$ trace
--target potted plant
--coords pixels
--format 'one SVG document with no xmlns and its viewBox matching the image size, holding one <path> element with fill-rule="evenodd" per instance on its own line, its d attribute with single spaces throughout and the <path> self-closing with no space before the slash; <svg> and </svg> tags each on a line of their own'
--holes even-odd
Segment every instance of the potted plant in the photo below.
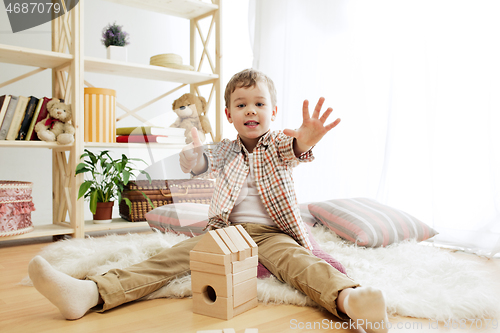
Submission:
<svg viewBox="0 0 500 333">
<path fill-rule="evenodd" d="M 86 158 L 83 163 L 78 163 L 75 174 L 88 173 L 90 179 L 85 180 L 80 186 L 79 191 L 78 198 L 84 197 L 90 201 L 90 209 L 94 217 L 94 223 L 107 223 L 111 222 L 112 214 L 112 208 L 116 199 L 119 203 L 123 199 L 131 210 L 131 201 L 127 198 L 122 198 L 122 193 L 134 171 L 137 171 L 145 175 L 151 184 L 150 175 L 145 171 L 136 169 L 134 161 L 146 162 L 141 159 L 135 158 L 128 158 L 124 153 L 120 159 L 113 159 L 107 150 L 101 152 L 97 155 L 86 149 L 84 154 L 79 158 Z M 146 198 L 150 205 L 154 208 L 154 206 L 150 199 L 141 191 L 138 191 Z"/>
<path fill-rule="evenodd" d="M 103 29 L 101 42 L 106 46 L 107 52 L 107 58 L 114 60 L 127 61 L 127 49 L 124 47 L 129 44 L 129 35 L 127 32 L 123 31 L 122 26 L 116 24 L 116 22 L 112 24 L 109 24 Z"/>
</svg>

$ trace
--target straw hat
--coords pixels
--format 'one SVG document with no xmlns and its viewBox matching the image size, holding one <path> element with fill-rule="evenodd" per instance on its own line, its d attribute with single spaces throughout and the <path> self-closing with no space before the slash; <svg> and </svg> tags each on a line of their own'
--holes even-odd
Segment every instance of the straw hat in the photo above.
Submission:
<svg viewBox="0 0 500 333">
<path fill-rule="evenodd" d="M 154 65 L 159 66 L 171 68 L 185 70 L 189 70 L 193 71 L 194 69 L 195 68 L 189 65 L 183 65 L 182 62 L 182 57 L 176 54 L 169 53 L 171 54 L 161 54 L 153 56 L 150 59 L 150 65 Z"/>
</svg>

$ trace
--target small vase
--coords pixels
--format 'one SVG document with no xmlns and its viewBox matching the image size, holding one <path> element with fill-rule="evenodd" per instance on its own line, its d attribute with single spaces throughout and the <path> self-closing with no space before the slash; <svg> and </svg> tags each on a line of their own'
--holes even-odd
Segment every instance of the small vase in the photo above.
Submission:
<svg viewBox="0 0 500 333">
<path fill-rule="evenodd" d="M 107 59 L 118 61 L 127 61 L 127 48 L 123 46 L 119 46 L 111 45 L 106 48 L 107 52 Z"/>
<path fill-rule="evenodd" d="M 97 202 L 97 205 L 96 212 L 93 216 L 93 223 L 98 224 L 110 223 L 112 220 L 112 215 L 114 202 Z"/>
</svg>

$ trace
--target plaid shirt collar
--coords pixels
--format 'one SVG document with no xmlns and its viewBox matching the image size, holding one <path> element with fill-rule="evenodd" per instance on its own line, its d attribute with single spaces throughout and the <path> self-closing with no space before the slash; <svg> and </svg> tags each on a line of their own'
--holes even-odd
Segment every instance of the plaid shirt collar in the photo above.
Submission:
<svg viewBox="0 0 500 333">
<path fill-rule="evenodd" d="M 266 147 L 267 148 L 271 142 L 272 138 L 271 130 L 268 130 L 265 134 L 261 136 L 255 148 L 257 148 L 261 145 Z M 239 152 L 243 151 L 248 154 L 248 152 L 241 139 L 238 133 L 237 139 L 232 142 L 232 147 L 231 149 L 235 152 Z"/>
</svg>

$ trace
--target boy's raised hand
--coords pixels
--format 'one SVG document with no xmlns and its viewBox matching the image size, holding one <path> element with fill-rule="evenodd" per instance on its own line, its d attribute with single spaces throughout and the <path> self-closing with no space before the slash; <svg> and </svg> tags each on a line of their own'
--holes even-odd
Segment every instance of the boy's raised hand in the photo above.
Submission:
<svg viewBox="0 0 500 333">
<path fill-rule="evenodd" d="M 199 137 L 197 127 L 191 128 L 191 133 L 193 140 L 193 142 L 183 148 L 180 154 L 180 163 L 181 169 L 184 173 L 188 173 L 195 169 L 204 169 L 203 147 Z"/>
<path fill-rule="evenodd" d="M 306 99 L 303 104 L 303 122 L 300 128 L 296 130 L 286 129 L 282 132 L 286 135 L 291 136 L 296 138 L 297 144 L 300 151 L 305 151 L 319 142 L 325 134 L 340 123 L 340 118 L 338 118 L 333 122 L 325 126 L 325 122 L 333 110 L 332 108 L 328 108 L 320 118 L 320 111 L 326 98 L 321 97 L 318 102 L 311 117 L 309 113 L 309 103 Z"/>
</svg>

